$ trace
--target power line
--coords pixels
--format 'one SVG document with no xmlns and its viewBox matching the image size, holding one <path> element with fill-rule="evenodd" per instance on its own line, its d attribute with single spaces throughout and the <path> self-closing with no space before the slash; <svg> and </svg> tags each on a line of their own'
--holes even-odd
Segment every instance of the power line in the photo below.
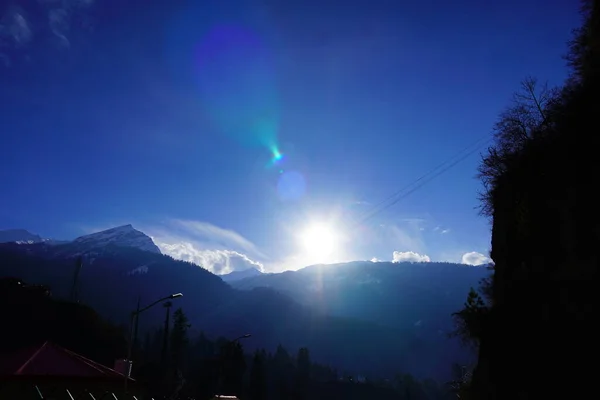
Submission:
<svg viewBox="0 0 600 400">
<path fill-rule="evenodd" d="M 363 223 L 394 205 L 435 178 L 447 171 L 479 150 L 490 141 L 493 139 L 489 137 L 481 138 L 467 146 L 457 153 L 407 185 L 403 187 L 387 198 L 375 205 L 371 211 L 364 214 L 355 221 L 356 225 Z M 457 157 L 474 146 L 476 147 L 454 160 Z M 412 186 L 420 182 L 417 186 L 413 187 Z M 391 201 L 391 203 L 385 204 Z"/>
<path fill-rule="evenodd" d="M 447 159 L 414 181 L 407 185 L 403 187 L 385 199 L 376 204 L 372 209 L 376 209 L 400 194 L 415 184 L 424 179 L 429 175 L 433 173 L 437 170 L 443 167 L 461 154 L 468 150 L 474 146 L 479 144 L 482 142 L 486 143 L 491 139 L 488 137 L 483 137 L 470 144 L 462 149 L 451 157 Z M 368 211 L 363 214 L 364 215 L 370 214 L 373 211 Z"/>
</svg>

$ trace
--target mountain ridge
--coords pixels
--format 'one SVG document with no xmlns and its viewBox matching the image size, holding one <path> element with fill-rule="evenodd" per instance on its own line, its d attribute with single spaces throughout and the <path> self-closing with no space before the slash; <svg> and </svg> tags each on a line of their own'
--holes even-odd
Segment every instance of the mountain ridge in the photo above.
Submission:
<svg viewBox="0 0 600 400">
<path fill-rule="evenodd" d="M 336 315 L 333 311 L 345 304 L 344 310 L 356 308 L 367 313 L 378 314 L 372 305 L 378 282 L 365 282 L 361 274 L 366 270 L 360 263 L 341 264 L 328 270 L 326 266 L 279 274 L 262 274 L 254 278 L 271 276 L 297 281 L 301 287 L 319 275 L 334 282 L 354 282 L 341 297 L 329 296 L 332 302 L 331 307 L 322 307 L 329 300 L 323 291 L 312 290 L 309 294 L 316 300 L 311 303 L 298 301 L 297 294 L 282 287 L 258 287 L 241 290 L 205 269 L 189 262 L 176 260 L 167 255 L 109 243 L 103 247 L 83 254 L 77 287 L 78 300 L 95 308 L 102 315 L 126 325 L 139 297 L 143 303 L 150 303 L 158 297 L 180 292 L 185 295 L 173 304 L 184 309 L 194 327 L 210 336 L 236 337 L 242 332 L 250 332 L 254 339 L 244 344 L 251 350 L 260 347 L 274 349 L 279 343 L 294 351 L 301 347 L 309 347 L 314 359 L 344 370 L 351 370 L 370 376 L 389 376 L 398 371 L 411 371 L 415 376 L 448 379 L 452 363 L 465 361 L 468 357 L 448 341 L 445 331 L 441 332 L 434 327 L 447 327 L 451 318 L 448 312 L 432 312 L 424 300 L 434 288 L 416 286 L 404 297 L 414 312 L 398 311 L 399 323 L 385 325 L 372 320 L 358 318 L 361 314 Z M 42 243 L 23 245 L 12 243 L 0 245 L 0 275 L 17 277 L 31 283 L 48 285 L 56 296 L 71 298 L 77 262 L 74 257 L 82 246 L 74 241 L 64 245 L 52 246 Z M 146 311 L 139 324 L 142 331 L 153 329 L 165 318 L 162 306 Z M 454 294 L 449 303 L 461 305 L 466 292 Z M 416 324 L 420 319 L 431 320 L 440 319 L 436 324 Z M 410 266 L 395 265 L 396 269 L 410 271 Z M 423 266 L 415 265 L 412 269 L 424 271 Z M 462 284 L 466 287 L 475 281 Z M 374 268 L 371 262 L 367 270 Z"/>
<path fill-rule="evenodd" d="M 351 318 L 376 324 L 385 327 L 411 332 L 428 345 L 422 351 L 440 360 L 447 359 L 449 364 L 455 359 L 469 360 L 469 356 L 462 358 L 466 353 L 460 340 L 447 338 L 455 329 L 452 313 L 461 309 L 470 287 L 477 287 L 480 281 L 490 275 L 490 268 L 443 262 L 404 263 L 359 261 L 327 265 L 314 265 L 295 271 L 288 271 L 278 274 L 265 274 L 229 282 L 235 289 L 252 290 L 262 287 L 281 292 L 300 304 L 312 308 L 318 309 L 321 313 L 335 317 Z"/>
<path fill-rule="evenodd" d="M 256 268 L 251 267 L 243 270 L 235 270 L 227 274 L 219 275 L 223 281 L 227 282 L 231 282 L 256 276 L 260 276 L 264 273 Z"/>
<path fill-rule="evenodd" d="M 132 224 L 127 224 L 80 236 L 72 240 L 59 240 L 43 238 L 39 235 L 20 228 L 12 229 L 0 230 L 0 243 L 35 244 L 43 243 L 50 245 L 57 245 L 75 244 L 79 245 L 80 251 L 84 253 L 90 250 L 101 248 L 108 245 L 117 245 L 123 247 L 133 247 L 145 251 L 162 254 L 160 250 L 151 237 L 147 235 L 143 232 L 134 228 Z"/>
<path fill-rule="evenodd" d="M 419 353 L 412 352 L 411 348 L 417 348 L 418 339 L 409 332 L 379 326 L 369 322 L 329 316 L 298 303 L 285 294 L 266 288 L 244 291 L 233 288 L 216 275 L 192 263 L 176 260 L 168 256 L 132 248 L 114 246 L 90 258 L 84 256 L 84 264 L 79 273 L 78 298 L 82 303 L 90 305 L 102 315 L 126 325 L 139 297 L 144 304 L 171 293 L 181 292 L 185 295 L 173 302 L 175 307 L 183 307 L 193 326 L 211 337 L 234 337 L 249 331 L 254 339 L 244 344 L 250 350 L 262 347 L 274 350 L 279 343 L 294 351 L 301 347 L 310 347 L 312 358 L 345 369 L 373 376 L 391 375 L 392 371 L 412 369 L 417 376 L 445 376 L 443 370 L 420 360 Z M 0 245 L 0 276 L 12 276 L 34 284 L 48 285 L 55 296 L 69 299 L 77 262 L 66 254 L 55 253 L 53 248 L 44 244 L 18 245 L 12 243 Z M 164 318 L 164 308 L 155 307 L 145 312 L 139 328 L 143 332 L 160 326 Z M 128 274 L 131 269 L 147 266 L 147 272 L 140 274 Z M 405 354 L 405 359 L 399 360 L 393 354 Z M 382 352 L 382 344 L 387 351 Z"/>
<path fill-rule="evenodd" d="M 7 243 L 11 242 L 20 243 L 26 243 L 28 244 L 39 243 L 43 241 L 42 237 L 36 234 L 32 233 L 27 230 L 19 228 L 12 229 L 0 230 L 0 243 Z"/>
<path fill-rule="evenodd" d="M 133 247 L 145 251 L 161 254 L 160 250 L 150 237 L 144 233 L 136 229 L 130 224 L 126 224 L 97 232 L 81 236 L 73 240 L 73 242 L 90 248 L 101 247 L 110 244 L 115 244 L 126 247 Z"/>
</svg>

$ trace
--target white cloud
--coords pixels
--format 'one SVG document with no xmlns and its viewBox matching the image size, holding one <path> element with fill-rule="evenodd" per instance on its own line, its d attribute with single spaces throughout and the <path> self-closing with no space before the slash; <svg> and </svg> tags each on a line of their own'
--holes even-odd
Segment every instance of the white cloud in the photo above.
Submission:
<svg viewBox="0 0 600 400">
<path fill-rule="evenodd" d="M 269 261 L 270 257 L 266 256 L 255 244 L 237 232 L 202 221 L 170 219 L 158 224 L 134 222 L 134 227 L 149 236 L 164 254 L 180 260 L 192 262 L 203 267 L 216 274 L 224 274 L 236 270 L 244 270 L 250 268 L 256 268 L 262 271 L 276 272 L 291 269 L 297 269 L 311 264 L 303 258 L 289 258 L 285 260 Z M 79 225 L 76 227 L 85 234 L 92 233 L 118 226 L 128 224 L 133 221 L 123 221 L 115 220 L 108 223 L 84 226 Z M 339 261 L 349 261 L 345 259 Z"/>
<path fill-rule="evenodd" d="M 250 241 L 238 233 L 232 230 L 222 228 L 209 223 L 200 221 L 178 220 L 171 220 L 170 224 L 175 228 L 183 229 L 190 235 L 197 240 L 210 242 L 228 248 L 235 248 L 241 251 L 248 252 L 260 258 L 269 258 L 264 254 Z"/>
<path fill-rule="evenodd" d="M 370 260 L 370 261 L 374 263 L 379 262 L 381 261 L 377 258 L 375 257 L 374 257 Z"/>
<path fill-rule="evenodd" d="M 410 251 L 405 252 L 393 251 L 393 262 L 397 263 L 398 262 L 429 262 L 431 261 L 429 256 Z"/>
<path fill-rule="evenodd" d="M 441 228 L 440 226 L 436 226 L 433 230 L 435 232 L 437 232 L 441 234 L 445 234 L 451 231 L 449 230 L 451 229 Z"/>
<path fill-rule="evenodd" d="M 16 47 L 24 45 L 32 39 L 33 33 L 30 25 L 23 15 L 23 14 L 17 7 L 13 7 L 4 15 L 0 19 L 0 40 L 3 36 L 10 38 Z"/>
<path fill-rule="evenodd" d="M 50 28 L 53 33 L 59 40 L 60 45 L 66 47 L 70 47 L 70 42 L 65 33 L 68 29 L 70 21 L 69 20 L 69 15 L 67 9 L 51 9 L 48 14 L 48 21 Z"/>
<path fill-rule="evenodd" d="M 476 252 L 467 252 L 469 253 L 465 253 L 462 257 L 462 263 L 464 264 L 476 266 L 481 265 L 492 263 L 492 259 L 488 257 L 483 254 Z"/>
<path fill-rule="evenodd" d="M 163 253 L 169 255 L 173 258 L 194 263 L 216 274 L 226 274 L 235 271 L 245 270 L 251 268 L 255 268 L 261 271 L 265 271 L 262 263 L 253 260 L 244 254 L 232 250 L 208 249 L 200 249 L 192 243 L 184 242 L 169 244 L 155 240 L 157 245 Z"/>
<path fill-rule="evenodd" d="M 73 26 L 74 21 L 88 20 L 87 10 L 93 4 L 95 0 L 38 0 L 38 6 L 31 5 L 31 9 L 26 13 L 18 6 L 5 7 L 5 10 L 0 10 L 0 47 L 8 47 L 16 49 L 25 48 L 31 43 L 41 40 L 45 41 L 49 38 L 44 33 L 49 32 L 57 38 L 60 45 L 67 48 L 70 43 L 66 35 L 75 30 Z M 0 59 L 7 67 L 12 62 L 7 53 L 0 53 Z M 41 16 L 45 14 L 46 18 L 32 18 L 27 16 Z"/>
<path fill-rule="evenodd" d="M 176 259 L 187 261 L 197 264 L 216 274 L 225 274 L 233 271 L 254 268 L 264 271 L 263 261 L 268 258 L 250 241 L 235 231 L 222 228 L 206 222 L 185 220 L 168 220 L 164 225 L 140 227 L 141 231 L 149 235 L 162 252 Z"/>
</svg>

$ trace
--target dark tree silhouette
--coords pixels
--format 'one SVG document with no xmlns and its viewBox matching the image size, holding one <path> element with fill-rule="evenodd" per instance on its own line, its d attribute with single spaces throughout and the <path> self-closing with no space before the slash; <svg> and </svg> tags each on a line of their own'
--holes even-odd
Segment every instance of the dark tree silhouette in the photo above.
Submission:
<svg viewBox="0 0 600 400">
<path fill-rule="evenodd" d="M 170 336 L 171 365 L 175 370 L 184 368 L 185 358 L 184 358 L 188 348 L 189 342 L 187 331 L 192 326 L 190 325 L 187 317 L 181 308 L 178 308 L 173 315 L 173 327 Z"/>
<path fill-rule="evenodd" d="M 267 397 L 267 384 L 266 365 L 267 359 L 266 352 L 257 350 L 254 354 L 250 373 L 249 394 L 251 400 L 265 400 Z"/>
<path fill-rule="evenodd" d="M 501 113 L 493 129 L 494 145 L 489 148 L 479 167 L 479 176 L 484 186 L 484 190 L 481 197 L 483 214 L 491 216 L 494 210 L 493 193 L 498 184 L 498 180 L 503 177 L 506 173 L 517 160 L 520 154 L 533 139 L 543 134 L 551 126 L 552 116 L 551 111 L 559 102 L 560 90 L 548 88 L 547 83 L 540 85 L 536 78 L 529 77 L 521 82 L 521 89 L 514 94 L 511 105 Z"/>
<path fill-rule="evenodd" d="M 307 348 L 300 348 L 298 352 L 296 363 L 296 371 L 295 394 L 295 398 L 299 400 L 307 398 L 309 390 L 308 386 L 310 381 L 310 373 L 311 363 L 309 351 Z"/>
<path fill-rule="evenodd" d="M 453 334 L 459 337 L 466 345 L 474 347 L 476 350 L 479 346 L 479 342 L 482 332 L 482 323 L 489 310 L 480 294 L 476 290 L 472 288 L 469 293 L 463 309 L 453 314 L 456 324 L 456 330 Z"/>
<path fill-rule="evenodd" d="M 570 84 L 577 84 L 594 79 L 598 79 L 598 71 L 600 68 L 600 58 L 598 48 L 599 44 L 598 41 L 600 26 L 600 15 L 598 2 L 594 0 L 585 0 L 581 2 L 581 11 L 584 18 L 584 22 L 581 27 L 574 31 L 573 39 L 569 42 L 570 46 L 570 52 L 565 56 L 572 71 Z"/>
<path fill-rule="evenodd" d="M 241 396 L 243 393 L 243 378 L 246 367 L 246 360 L 244 354 L 243 347 L 239 341 L 226 341 L 221 347 L 219 356 L 222 364 L 222 393 L 220 394 Z"/>
</svg>

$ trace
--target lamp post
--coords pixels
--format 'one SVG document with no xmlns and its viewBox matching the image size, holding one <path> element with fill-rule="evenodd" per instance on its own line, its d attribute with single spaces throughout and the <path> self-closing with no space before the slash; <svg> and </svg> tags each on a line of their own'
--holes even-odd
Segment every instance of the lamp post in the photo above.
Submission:
<svg viewBox="0 0 600 400">
<path fill-rule="evenodd" d="M 161 352 L 161 356 L 160 360 L 163 374 L 166 374 L 167 370 L 168 370 L 167 365 L 167 353 L 169 333 L 169 325 L 170 309 L 173 304 L 169 301 L 165 302 L 163 306 L 166 308 L 166 314 L 165 318 L 164 327 L 163 342 Z"/>
<path fill-rule="evenodd" d="M 249 334 L 244 334 L 246 335 L 243 335 L 231 341 L 233 343 L 235 343 L 242 339 L 251 337 L 253 335 Z"/>
<path fill-rule="evenodd" d="M 169 300 L 184 296 L 182 293 L 175 293 L 157 300 L 147 306 L 140 309 L 140 303 L 138 298 L 138 305 L 136 310 L 131 313 L 130 326 L 130 336 L 128 346 L 126 362 L 125 380 L 125 392 L 127 392 L 128 382 L 129 378 L 131 357 L 133 342 L 137 340 L 137 335 L 139 320 L 139 314 L 145 311 L 159 303 L 168 300 Z"/>
</svg>

